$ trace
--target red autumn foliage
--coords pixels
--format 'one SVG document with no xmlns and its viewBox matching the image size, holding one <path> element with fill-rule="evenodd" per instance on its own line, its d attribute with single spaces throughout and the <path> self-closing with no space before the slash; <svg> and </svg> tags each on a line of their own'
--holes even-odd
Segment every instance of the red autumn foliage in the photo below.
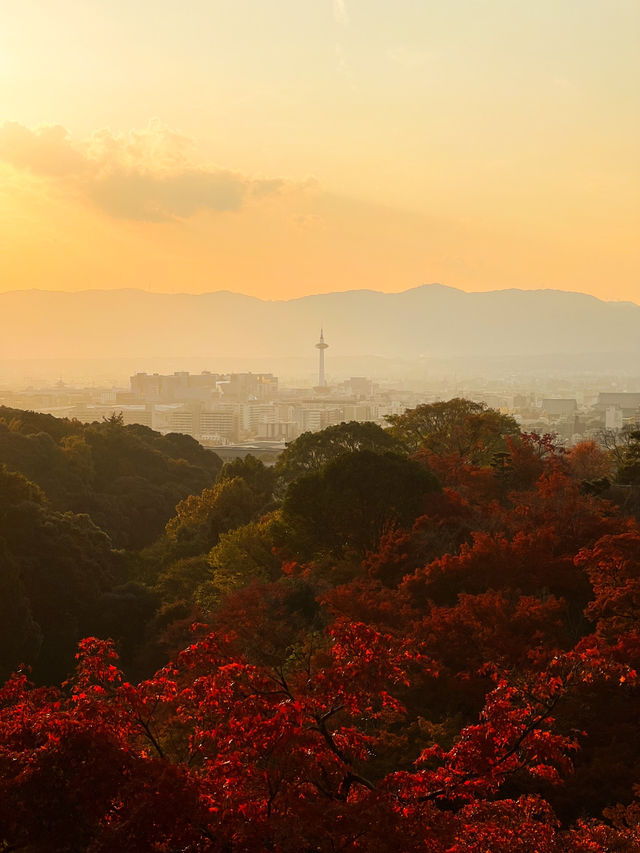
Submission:
<svg viewBox="0 0 640 853">
<path fill-rule="evenodd" d="M 90 637 L 80 644 L 75 675 L 59 688 L 35 687 L 23 673 L 13 676 L 0 691 L 0 849 L 34 851 L 203 851 L 303 853 L 332 851 L 468 853 L 598 853 L 640 850 L 640 743 L 636 743 L 640 657 L 640 532 L 609 503 L 581 492 L 575 458 L 567 460 L 548 437 L 523 436 L 495 466 L 481 468 L 449 455 L 430 462 L 446 488 L 426 496 L 423 514 L 407 531 L 388 526 L 377 548 L 348 572 L 330 573 L 324 559 L 299 564 L 292 554 L 279 581 L 252 583 L 228 595 L 208 625 L 195 626 L 192 642 L 150 678 L 129 683 L 110 642 Z"/>
</svg>

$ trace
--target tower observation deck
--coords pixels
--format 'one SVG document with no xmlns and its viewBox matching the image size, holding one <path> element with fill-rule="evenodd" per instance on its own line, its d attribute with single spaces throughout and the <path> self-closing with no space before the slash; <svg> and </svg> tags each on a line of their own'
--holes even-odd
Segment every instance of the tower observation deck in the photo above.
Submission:
<svg viewBox="0 0 640 853">
<path fill-rule="evenodd" d="M 325 343 L 323 335 L 323 329 L 321 328 L 320 338 L 318 343 L 314 346 L 319 350 L 319 364 L 318 387 L 326 387 L 324 361 L 324 352 L 328 347 L 329 345 Z"/>
</svg>

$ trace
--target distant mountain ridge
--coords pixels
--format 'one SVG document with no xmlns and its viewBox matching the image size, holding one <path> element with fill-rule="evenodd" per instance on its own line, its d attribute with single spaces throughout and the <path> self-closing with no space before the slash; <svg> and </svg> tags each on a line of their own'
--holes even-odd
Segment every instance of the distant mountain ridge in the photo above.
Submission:
<svg viewBox="0 0 640 853">
<path fill-rule="evenodd" d="M 227 291 L 198 294 L 163 294 L 131 289 L 70 292 L 30 290 L 0 293 L 0 359 L 53 358 L 183 357 L 187 356 L 264 358 L 285 358 L 311 355 L 322 324 L 331 354 L 349 357 L 374 356 L 384 358 L 497 358 L 608 353 L 625 357 L 638 354 L 640 338 L 640 306 L 630 302 L 606 302 L 586 294 L 553 290 L 509 290 L 469 293 L 439 284 L 428 284 L 398 293 L 359 290 L 304 296 L 289 300 L 268 301 Z"/>
</svg>

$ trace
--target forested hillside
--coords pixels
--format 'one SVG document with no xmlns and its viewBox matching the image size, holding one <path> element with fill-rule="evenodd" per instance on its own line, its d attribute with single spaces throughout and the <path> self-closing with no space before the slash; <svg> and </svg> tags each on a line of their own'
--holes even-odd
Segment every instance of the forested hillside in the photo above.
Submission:
<svg viewBox="0 0 640 853">
<path fill-rule="evenodd" d="M 5 409 L 0 434 L 0 606 L 4 675 L 24 661 L 34 666 L 8 679 L 0 694 L 0 848 L 15 850 L 168 851 L 434 851 L 438 853 L 598 853 L 640 850 L 640 742 L 636 735 L 640 701 L 640 532 L 636 519 L 618 505 L 633 506 L 640 434 L 611 454 L 587 442 L 565 453 L 550 436 L 522 435 L 511 418 L 476 403 L 456 400 L 426 405 L 392 418 L 388 429 L 351 422 L 298 438 L 271 469 L 252 457 L 224 465 L 189 440 L 111 422 L 84 426 Z M 71 648 L 84 635 L 74 667 Z"/>
<path fill-rule="evenodd" d="M 42 680 L 62 680 L 71 667 L 77 642 L 88 633 L 101 632 L 122 637 L 142 631 L 155 606 L 154 592 L 133 581 L 129 565 L 133 551 L 155 541 L 174 512 L 178 501 L 213 484 L 222 464 L 218 457 L 189 437 L 175 434 L 164 437 L 142 426 L 124 426 L 118 418 L 88 425 L 44 415 L 0 407 L 0 612 L 0 672 L 5 676 L 22 661 L 33 665 L 35 675 Z"/>
<path fill-rule="evenodd" d="M 142 425 L 124 426 L 118 418 L 86 425 L 79 422 L 0 406 L 0 461 L 12 470 L 19 471 L 42 488 L 54 509 L 88 514 L 111 538 L 116 547 L 138 548 L 150 543 L 159 535 L 179 500 L 212 484 L 222 464 L 216 455 L 206 450 L 189 436 L 178 434 L 163 436 Z"/>
</svg>

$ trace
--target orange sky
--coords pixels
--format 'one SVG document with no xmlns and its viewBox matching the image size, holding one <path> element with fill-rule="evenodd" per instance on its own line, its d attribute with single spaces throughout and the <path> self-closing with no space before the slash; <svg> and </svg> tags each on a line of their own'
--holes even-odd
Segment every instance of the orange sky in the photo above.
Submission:
<svg viewBox="0 0 640 853">
<path fill-rule="evenodd" d="M 545 287 L 585 291 L 606 299 L 640 300 L 638 236 L 640 223 L 640 110 L 638 105 L 640 6 L 635 0 L 541 0 L 535 5 L 499 0 L 451 0 L 447 3 L 373 0 L 192 0 L 187 11 L 174 0 L 80 4 L 72 0 L 23 0 L 18 4 L 0 3 L 0 290 L 140 287 L 148 290 L 196 292 L 229 289 L 271 299 L 363 287 L 394 291 L 436 281 L 468 290 Z"/>
</svg>

